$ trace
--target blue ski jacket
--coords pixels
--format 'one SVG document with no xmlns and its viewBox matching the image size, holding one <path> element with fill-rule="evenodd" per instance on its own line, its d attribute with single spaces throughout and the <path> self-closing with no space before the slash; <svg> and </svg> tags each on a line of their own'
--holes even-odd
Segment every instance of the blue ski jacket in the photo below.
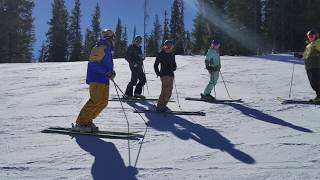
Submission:
<svg viewBox="0 0 320 180">
<path fill-rule="evenodd" d="M 87 67 L 87 72 L 86 83 L 89 84 L 92 82 L 95 82 L 104 84 L 109 85 L 109 79 L 107 76 L 107 74 L 113 71 L 113 63 L 112 50 L 113 50 L 112 46 L 107 43 L 108 39 L 104 38 L 102 38 L 96 43 L 95 47 L 93 47 L 90 54 L 89 61 Z"/>
</svg>

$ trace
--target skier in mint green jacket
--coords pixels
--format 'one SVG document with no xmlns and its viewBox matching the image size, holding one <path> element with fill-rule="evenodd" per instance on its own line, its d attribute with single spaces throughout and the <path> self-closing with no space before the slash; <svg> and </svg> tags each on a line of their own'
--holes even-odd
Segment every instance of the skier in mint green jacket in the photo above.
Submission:
<svg viewBox="0 0 320 180">
<path fill-rule="evenodd" d="M 215 40 L 214 39 L 211 43 L 211 45 L 206 55 L 205 64 L 206 68 L 208 71 L 210 75 L 210 80 L 203 93 L 201 93 L 201 98 L 204 99 L 209 100 L 214 99 L 216 98 L 212 96 L 211 93 L 218 80 L 219 76 L 220 69 L 221 67 L 219 50 L 220 46 L 221 45 L 219 41 Z"/>
</svg>

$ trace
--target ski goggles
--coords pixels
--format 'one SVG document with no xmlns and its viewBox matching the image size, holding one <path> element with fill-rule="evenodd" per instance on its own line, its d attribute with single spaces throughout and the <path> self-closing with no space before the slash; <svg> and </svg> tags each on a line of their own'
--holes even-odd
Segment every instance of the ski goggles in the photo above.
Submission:
<svg viewBox="0 0 320 180">
<path fill-rule="evenodd" d="M 314 34 L 308 34 L 307 36 L 310 41 L 312 41 L 316 39 L 316 35 Z"/>
<path fill-rule="evenodd" d="M 142 42 L 142 40 L 135 40 L 134 42 L 138 44 L 141 44 Z"/>
<path fill-rule="evenodd" d="M 164 48 L 167 49 L 173 49 L 173 44 L 167 44 L 169 45 L 165 45 Z"/>
</svg>

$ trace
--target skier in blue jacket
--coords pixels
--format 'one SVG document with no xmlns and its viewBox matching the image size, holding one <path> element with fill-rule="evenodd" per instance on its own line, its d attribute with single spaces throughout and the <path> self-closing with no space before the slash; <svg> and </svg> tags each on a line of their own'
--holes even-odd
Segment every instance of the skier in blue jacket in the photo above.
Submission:
<svg viewBox="0 0 320 180">
<path fill-rule="evenodd" d="M 114 40 L 114 32 L 108 29 L 104 29 L 102 33 L 102 37 L 101 38 L 92 49 L 91 51 L 87 68 L 87 72 L 86 83 L 89 84 L 89 88 L 90 98 L 81 110 L 79 115 L 76 121 L 75 130 L 86 131 L 95 131 L 99 128 L 92 122 L 108 104 L 109 90 L 109 79 L 113 80 L 115 76 L 115 72 L 113 68 L 113 60 L 112 55 Z"/>
</svg>

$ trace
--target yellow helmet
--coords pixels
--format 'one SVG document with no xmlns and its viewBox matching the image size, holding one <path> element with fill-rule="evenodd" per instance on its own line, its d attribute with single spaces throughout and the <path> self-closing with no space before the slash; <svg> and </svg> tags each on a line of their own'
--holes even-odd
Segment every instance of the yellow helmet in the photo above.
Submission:
<svg viewBox="0 0 320 180">
<path fill-rule="evenodd" d="M 115 35 L 113 31 L 109 29 L 104 29 L 102 32 L 102 37 L 105 38 L 113 38 Z"/>
</svg>

